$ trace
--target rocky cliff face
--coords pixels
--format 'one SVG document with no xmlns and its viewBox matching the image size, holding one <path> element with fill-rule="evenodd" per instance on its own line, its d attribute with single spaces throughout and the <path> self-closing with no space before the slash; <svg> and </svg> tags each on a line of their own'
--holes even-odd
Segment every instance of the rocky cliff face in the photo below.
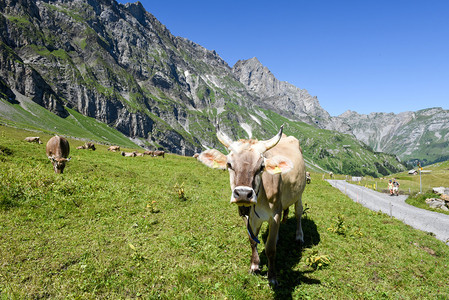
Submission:
<svg viewBox="0 0 449 300">
<path fill-rule="evenodd" d="M 0 80 L 5 95 L 19 92 L 63 117 L 68 115 L 63 105 L 73 108 L 85 115 L 95 118 L 112 126 L 132 138 L 141 139 L 143 144 L 155 147 L 161 147 L 180 154 L 192 154 L 200 149 L 202 144 L 214 145 L 216 141 L 211 135 L 200 136 L 198 130 L 214 132 L 214 125 L 222 118 L 216 115 L 216 111 L 226 111 L 224 103 L 250 107 L 252 98 L 243 86 L 234 79 L 230 68 L 217 54 L 183 38 L 175 37 L 139 3 L 122 5 L 113 0 L 83 1 L 64 1 L 0 0 L 1 13 L 0 18 L 1 61 Z M 246 119 L 243 109 L 241 114 L 234 114 L 230 120 Z"/>
<path fill-rule="evenodd" d="M 449 159 L 449 111 L 438 108 L 433 108 L 414 112 L 404 112 L 399 114 L 387 113 L 372 113 L 368 115 L 363 115 L 348 110 L 337 118 L 350 125 L 353 133 L 357 138 L 373 148 L 375 151 L 379 151 L 396 154 L 403 160 L 413 163 L 417 160 L 427 164 Z"/>
<path fill-rule="evenodd" d="M 307 91 L 277 80 L 272 73 L 255 59 L 240 61 L 231 69 L 216 53 L 182 37 L 176 37 L 138 2 L 131 4 L 122 5 L 113 0 L 0 0 L 0 97 L 12 103 L 16 94 L 24 95 L 63 118 L 69 115 L 65 107 L 72 108 L 86 116 L 94 118 L 120 131 L 148 148 L 160 148 L 179 154 L 190 155 L 207 147 L 219 147 L 215 134 L 217 123 L 232 138 L 244 138 L 248 137 L 269 138 L 276 132 L 282 123 L 289 123 L 291 133 L 299 120 L 318 128 L 332 129 L 347 133 L 352 132 L 344 118 L 332 118 Z M 344 168 L 337 165 L 344 153 L 349 161 L 352 157 L 337 140 L 332 153 L 322 148 L 314 137 L 307 135 L 311 155 L 328 159 L 327 168 L 336 170 L 355 169 L 351 164 Z M 360 157 L 368 155 L 369 150 L 354 142 L 354 153 Z M 377 158 L 373 156 L 369 163 L 374 164 Z"/>
<path fill-rule="evenodd" d="M 260 98 L 260 105 L 268 109 L 275 111 L 283 116 L 310 124 L 319 128 L 333 130 L 337 130 L 344 133 L 350 133 L 350 127 L 342 122 L 338 119 L 334 120 L 320 105 L 316 96 L 311 96 L 307 90 L 298 88 L 288 82 L 278 81 L 269 69 L 261 64 L 257 58 L 252 58 L 248 60 L 240 60 L 233 66 L 232 71 L 236 78 L 252 92 Z"/>
<path fill-rule="evenodd" d="M 9 102 L 15 103 L 15 95 L 13 91 L 14 90 L 27 97 L 61 117 L 66 117 L 68 114 L 63 105 L 63 101 L 61 99 L 51 88 L 45 81 L 38 72 L 37 72 L 31 67 L 23 62 L 21 58 L 14 53 L 7 45 L 0 43 L 0 73 L 7 76 L 0 76 L 0 91 L 5 95 Z"/>
</svg>

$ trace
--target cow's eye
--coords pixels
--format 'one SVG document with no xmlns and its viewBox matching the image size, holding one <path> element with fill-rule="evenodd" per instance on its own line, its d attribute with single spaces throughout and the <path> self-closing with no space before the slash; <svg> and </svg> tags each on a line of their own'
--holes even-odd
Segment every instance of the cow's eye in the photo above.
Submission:
<svg viewBox="0 0 449 300">
<path fill-rule="evenodd" d="M 227 168 L 233 170 L 232 166 L 230 162 L 227 162 Z"/>
<path fill-rule="evenodd" d="M 262 163 L 259 170 L 258 169 L 258 173 L 260 173 L 264 171 L 265 167 L 266 166 Z"/>
</svg>

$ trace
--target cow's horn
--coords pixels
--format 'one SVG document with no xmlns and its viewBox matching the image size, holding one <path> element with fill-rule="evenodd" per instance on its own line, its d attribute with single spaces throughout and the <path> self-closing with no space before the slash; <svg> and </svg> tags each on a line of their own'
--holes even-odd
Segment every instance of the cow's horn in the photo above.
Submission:
<svg viewBox="0 0 449 300">
<path fill-rule="evenodd" d="M 229 149 L 230 145 L 232 144 L 232 140 L 227 136 L 220 130 L 218 130 L 216 135 L 219 141 L 228 149 Z"/>
<path fill-rule="evenodd" d="M 277 145 L 282 136 L 283 128 L 284 125 L 281 125 L 280 129 L 277 135 L 275 136 L 269 140 L 261 142 L 264 144 L 264 145 L 266 149 L 264 150 L 266 151 L 272 148 Z"/>
</svg>

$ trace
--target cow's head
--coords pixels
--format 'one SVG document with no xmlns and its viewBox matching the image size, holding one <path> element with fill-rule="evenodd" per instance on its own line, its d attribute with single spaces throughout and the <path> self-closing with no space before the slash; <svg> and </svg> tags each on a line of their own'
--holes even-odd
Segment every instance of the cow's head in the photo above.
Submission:
<svg viewBox="0 0 449 300">
<path fill-rule="evenodd" d="M 51 156 L 49 157 L 48 157 L 51 161 L 52 162 L 55 173 L 60 173 L 62 174 L 65 167 L 66 162 L 70 161 L 72 159 L 70 158 L 66 158 L 60 157 L 62 158 L 56 158 L 52 156 Z"/>
<path fill-rule="evenodd" d="M 197 158 L 209 167 L 221 169 L 228 169 L 230 176 L 230 184 L 232 193 L 230 202 L 242 206 L 250 206 L 256 204 L 262 181 L 262 173 L 265 171 L 271 174 L 275 174 L 287 172 L 292 169 L 293 165 L 291 161 L 287 157 L 277 155 L 267 158 L 264 155 L 265 152 L 277 145 L 282 136 L 283 127 L 281 127 L 277 135 L 267 141 L 247 140 L 232 141 L 220 131 L 217 132 L 217 138 L 228 150 L 230 154 L 226 155 L 215 149 L 206 150 Z"/>
</svg>

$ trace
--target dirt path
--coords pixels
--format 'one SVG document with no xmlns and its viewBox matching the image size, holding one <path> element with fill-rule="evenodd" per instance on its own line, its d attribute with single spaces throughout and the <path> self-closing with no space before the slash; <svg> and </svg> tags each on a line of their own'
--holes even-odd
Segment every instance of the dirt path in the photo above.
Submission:
<svg viewBox="0 0 449 300">
<path fill-rule="evenodd" d="M 449 245 L 449 215 L 421 209 L 405 203 L 407 196 L 402 195 L 396 196 L 391 196 L 387 194 L 374 191 L 365 187 L 347 183 L 345 180 L 327 180 L 333 187 L 337 188 L 353 200 L 374 211 L 380 211 L 398 219 L 411 226 L 417 229 L 435 234 L 435 237 L 440 240 Z"/>
</svg>

